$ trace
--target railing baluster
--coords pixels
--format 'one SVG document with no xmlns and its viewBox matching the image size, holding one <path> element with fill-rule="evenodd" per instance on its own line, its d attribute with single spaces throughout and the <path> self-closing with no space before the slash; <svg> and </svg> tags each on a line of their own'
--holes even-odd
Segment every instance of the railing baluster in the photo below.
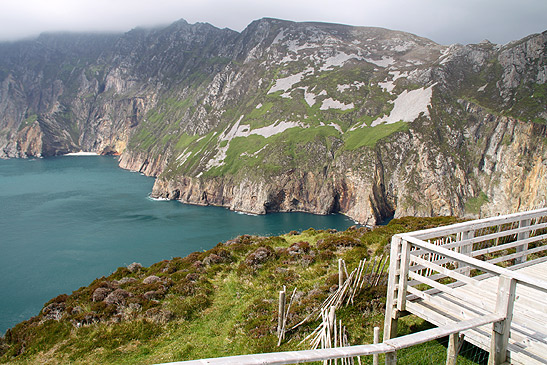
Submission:
<svg viewBox="0 0 547 365">
<path fill-rule="evenodd" d="M 397 322 L 398 316 L 397 305 L 399 277 L 400 263 L 401 257 L 400 257 L 402 242 L 400 236 L 396 235 L 392 237 L 391 245 L 390 262 L 387 293 L 386 302 L 386 311 L 384 325 L 384 333 L 383 335 L 384 341 L 397 336 Z"/>
<path fill-rule="evenodd" d="M 529 231 L 525 231 L 527 232 L 522 232 L 517 234 L 517 239 L 518 241 L 526 239 L 529 237 L 530 233 Z M 531 220 L 529 219 L 524 219 L 519 222 L 519 228 L 523 227 L 527 227 L 530 226 Z M 516 247 L 516 252 L 520 252 L 525 251 L 528 249 L 528 243 Z M 524 262 L 527 260 L 527 256 L 523 256 L 515 259 L 515 264 L 519 264 Z"/>
</svg>

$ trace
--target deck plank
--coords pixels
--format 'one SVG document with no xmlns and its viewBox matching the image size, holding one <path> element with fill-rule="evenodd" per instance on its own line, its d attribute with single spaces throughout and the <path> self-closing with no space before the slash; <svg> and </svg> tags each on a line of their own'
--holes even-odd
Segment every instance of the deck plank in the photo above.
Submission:
<svg viewBox="0 0 547 365">
<path fill-rule="evenodd" d="M 508 349 L 511 363 L 520 364 L 547 364 L 547 293 L 522 285 L 517 285 L 516 292 L 516 297 Z M 465 285 L 455 288 L 458 294 L 457 298 L 447 293 L 432 294 L 435 298 L 426 299 L 414 298 L 407 303 L 407 310 L 412 313 L 436 325 L 440 326 L 470 318 L 480 313 L 491 312 L 495 309 L 498 284 L 498 277 L 492 277 L 479 282 L 477 286 Z M 492 325 L 487 325 L 465 332 L 465 339 L 469 342 L 488 351 L 490 344 L 490 336 L 492 329 Z M 547 262 L 541 262 L 534 265 L 521 268 L 518 272 L 537 279 L 547 280 Z M 468 303 L 464 303 L 461 299 L 467 297 L 481 298 L 483 308 L 471 308 Z"/>
</svg>

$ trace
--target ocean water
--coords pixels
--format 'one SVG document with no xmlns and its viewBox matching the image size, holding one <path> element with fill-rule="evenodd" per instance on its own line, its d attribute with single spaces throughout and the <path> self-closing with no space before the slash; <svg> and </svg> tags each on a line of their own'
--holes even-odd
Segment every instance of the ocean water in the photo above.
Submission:
<svg viewBox="0 0 547 365">
<path fill-rule="evenodd" d="M 119 267 L 135 262 L 148 266 L 161 260 L 185 256 L 192 252 L 206 250 L 241 234 L 276 235 L 294 230 L 335 228 L 341 231 L 352 225 L 352 221 L 341 215 L 320 216 L 301 213 L 281 213 L 256 216 L 240 214 L 223 208 L 191 206 L 171 201 L 155 201 L 149 198 L 154 179 L 118 168 L 116 158 L 103 156 L 67 156 L 54 158 L 27 160 L 0 160 L 0 335 L 17 323 L 38 314 L 44 303 L 63 292 L 68 294 L 98 277 L 109 275 Z"/>
</svg>

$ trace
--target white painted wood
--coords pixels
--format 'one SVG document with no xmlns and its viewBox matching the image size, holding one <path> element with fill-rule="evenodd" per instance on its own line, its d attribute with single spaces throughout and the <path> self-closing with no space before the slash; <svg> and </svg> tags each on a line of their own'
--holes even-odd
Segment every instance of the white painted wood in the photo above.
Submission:
<svg viewBox="0 0 547 365">
<path fill-rule="evenodd" d="M 411 256 L 410 260 L 419 264 L 427 268 L 430 268 L 440 273 L 444 274 L 444 277 L 450 277 L 457 280 L 469 285 L 476 286 L 478 285 L 478 281 L 473 279 L 454 270 L 450 270 L 441 266 L 423 259 L 415 256 Z"/>
<path fill-rule="evenodd" d="M 476 230 L 488 227 L 516 222 L 517 222 L 523 219 L 532 219 L 547 216 L 547 207 L 535 210 L 511 214 L 503 216 L 487 218 L 473 221 L 454 224 L 449 226 L 439 227 L 418 231 L 412 233 L 414 237 L 426 240 L 457 233 L 466 230 Z"/>
<path fill-rule="evenodd" d="M 522 241 L 528 238 L 530 234 L 529 230 L 524 232 L 518 233 L 517 238 L 518 241 Z M 519 228 L 527 228 L 529 227 L 531 223 L 531 219 L 524 219 L 519 222 Z M 525 251 L 529 248 L 527 243 L 516 248 L 516 252 Z M 526 256 L 523 256 L 516 259 L 514 263 L 518 264 L 526 261 Z"/>
<path fill-rule="evenodd" d="M 442 328 L 436 328 L 392 339 L 380 344 L 361 345 L 313 350 L 296 351 L 245 355 L 217 358 L 196 360 L 181 362 L 174 362 L 169 364 L 193 365 L 206 364 L 248 365 L 269 364 L 288 364 L 309 362 L 340 358 L 347 358 L 377 354 L 386 353 L 386 358 L 396 358 L 396 351 L 447 336 L 454 333 L 463 331 L 500 320 L 500 316 L 496 314 L 491 314 L 486 316 L 469 320 L 463 322 L 450 324 Z"/>
<path fill-rule="evenodd" d="M 379 343 L 380 335 L 380 328 L 378 327 L 374 327 L 373 338 L 373 342 L 374 344 L 378 344 Z M 379 358 L 378 354 L 374 354 L 373 357 L 373 365 L 379 365 Z"/>
<path fill-rule="evenodd" d="M 400 273 L 399 277 L 397 301 L 397 309 L 404 312 L 406 303 L 407 283 L 409 268 L 410 257 L 411 255 L 410 250 L 411 246 L 407 241 L 403 240 L 401 247 Z"/>
<path fill-rule="evenodd" d="M 545 280 L 532 278 L 515 271 L 508 270 L 492 264 L 478 260 L 474 258 L 433 245 L 415 238 L 406 234 L 401 234 L 401 239 L 406 240 L 414 245 L 425 249 L 429 251 L 438 253 L 440 255 L 459 261 L 466 263 L 466 264 L 482 271 L 499 275 L 504 275 L 508 277 L 516 279 L 520 284 L 532 287 L 542 291 L 547 291 L 547 281 Z"/>
<path fill-rule="evenodd" d="M 474 251 L 472 256 L 477 256 L 485 254 L 492 253 L 506 249 L 517 247 L 531 243 L 547 239 L 547 234 L 543 234 L 545 235 L 536 236 L 518 241 L 514 241 L 506 244 L 501 245 Z"/>
<path fill-rule="evenodd" d="M 522 260 L 518 261 L 517 260 L 523 258 L 528 255 L 535 253 L 541 252 L 547 250 L 547 245 L 545 246 L 541 246 L 530 249 L 518 251 L 516 253 L 507 255 L 500 257 L 488 260 L 487 261 L 487 262 L 492 263 L 497 263 L 502 262 L 513 259 L 517 259 L 516 262 L 523 262 Z M 518 245 L 516 248 L 519 249 Z"/>
<path fill-rule="evenodd" d="M 502 321 L 494 322 L 492 332 L 489 360 L 488 365 L 497 365 L 505 363 L 508 357 L 507 353 L 508 347 L 508 342 L 511 328 L 511 324 L 513 317 L 513 312 L 516 293 L 516 281 L 517 280 L 500 275 L 499 280 L 495 312 L 504 318 Z"/>
<path fill-rule="evenodd" d="M 415 273 L 409 273 L 409 276 L 413 279 L 419 281 L 436 289 L 440 291 L 448 294 L 456 298 L 461 300 L 462 302 L 466 302 L 475 305 L 476 307 L 485 309 L 488 308 L 488 303 L 483 300 L 480 296 L 474 295 L 468 295 L 468 294 L 449 287 L 449 286 L 441 284 L 428 278 L 422 276 Z"/>
<path fill-rule="evenodd" d="M 508 347 L 510 362 L 517 364 L 547 363 L 547 293 L 533 288 L 517 284 L 514 304 L 513 317 Z M 444 293 L 429 295 L 424 292 L 422 296 L 426 298 L 417 298 L 407 301 L 407 310 L 436 325 L 441 326 L 473 316 L 480 315 L 477 308 L 454 298 Z M 478 288 L 467 285 L 460 286 L 456 290 L 461 291 L 467 295 L 480 295 L 482 300 L 489 306 L 491 311 L 495 308 L 498 277 L 492 277 L 481 281 Z M 465 340 L 488 351 L 490 346 L 491 326 L 484 326 L 465 332 Z M 523 275 L 538 279 L 545 278 L 547 274 L 547 261 L 542 261 L 533 266 L 522 267 L 518 271 Z M 408 288 L 408 294 L 414 294 L 414 289 Z"/>
<path fill-rule="evenodd" d="M 392 237 L 391 246 L 389 275 L 386 302 L 386 312 L 384 323 L 384 330 L 383 337 L 385 341 L 396 336 L 397 330 L 397 316 L 394 312 L 396 308 L 397 295 L 398 275 L 400 260 L 401 240 L 400 236 L 396 235 Z"/>
<path fill-rule="evenodd" d="M 447 356 L 446 365 L 456 365 L 457 363 L 457 358 L 459 350 L 460 338 L 460 334 L 458 333 L 454 333 L 450 335 L 449 336 L 449 342 L 447 350 Z"/>
</svg>

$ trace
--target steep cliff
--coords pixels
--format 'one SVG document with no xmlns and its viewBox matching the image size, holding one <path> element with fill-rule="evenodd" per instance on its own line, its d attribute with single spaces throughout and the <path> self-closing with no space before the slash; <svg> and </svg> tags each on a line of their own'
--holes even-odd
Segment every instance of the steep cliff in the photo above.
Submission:
<svg viewBox="0 0 547 365">
<path fill-rule="evenodd" d="M 541 205 L 546 198 L 547 32 L 501 46 L 486 41 L 476 45 L 443 46 L 408 33 L 379 29 L 319 23 L 296 23 L 272 19 L 254 21 L 241 33 L 200 23 L 191 25 L 182 20 L 162 29 L 137 29 L 122 35 L 44 35 L 34 41 L 0 45 L 0 157 L 51 156 L 79 150 L 120 155 L 120 166 L 158 177 L 151 195 L 193 204 L 216 205 L 258 214 L 274 211 L 302 211 L 323 214 L 339 211 L 362 223 L 373 224 L 392 216 L 487 215 Z"/>
</svg>

